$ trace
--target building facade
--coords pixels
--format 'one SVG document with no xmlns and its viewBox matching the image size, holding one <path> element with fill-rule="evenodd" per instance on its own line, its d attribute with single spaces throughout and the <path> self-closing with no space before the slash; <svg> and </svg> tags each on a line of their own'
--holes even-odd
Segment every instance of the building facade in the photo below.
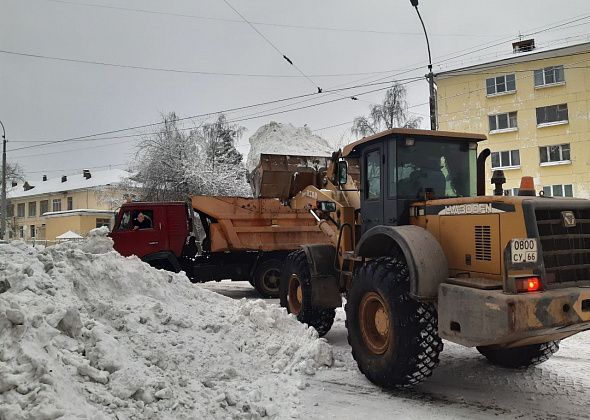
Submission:
<svg viewBox="0 0 590 420">
<path fill-rule="evenodd" d="M 113 213 L 117 205 L 117 201 L 123 201 L 123 193 L 119 188 L 120 184 L 131 176 L 128 172 L 116 169 L 106 171 L 92 172 L 86 170 L 82 173 L 49 179 L 45 175 L 38 182 L 29 181 L 12 185 L 8 192 L 8 236 L 14 238 L 46 240 L 53 241 L 55 237 L 69 230 L 83 235 L 93 228 L 111 224 Z M 112 200 L 118 194 L 121 200 Z"/>
<path fill-rule="evenodd" d="M 487 180 L 491 179 L 493 169 L 503 169 L 507 182 L 504 186 L 506 194 L 517 194 L 521 176 L 533 176 L 536 191 L 549 196 L 567 196 L 590 198 L 590 43 L 582 44 L 549 50 L 535 50 L 533 39 L 513 44 L 514 52 L 509 58 L 440 73 L 436 76 L 439 130 L 464 131 L 486 134 L 489 140 L 480 144 L 479 149 L 489 148 L 492 152 L 487 164 Z M 488 180 L 487 193 L 491 194 L 493 187 Z"/>
</svg>

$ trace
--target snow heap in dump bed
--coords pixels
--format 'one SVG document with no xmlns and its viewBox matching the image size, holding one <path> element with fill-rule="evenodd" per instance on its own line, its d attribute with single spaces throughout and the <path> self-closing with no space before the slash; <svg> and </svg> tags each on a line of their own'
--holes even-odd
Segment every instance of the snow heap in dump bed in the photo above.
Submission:
<svg viewBox="0 0 590 420">
<path fill-rule="evenodd" d="M 333 363 L 332 348 L 311 329 L 307 329 L 281 308 L 258 301 L 236 301 L 192 285 L 184 275 L 155 270 L 135 257 L 124 258 L 114 251 L 105 227 L 93 231 L 87 241 L 80 243 L 66 243 L 38 251 L 20 242 L 0 245 L 0 420 L 72 418 L 101 419 L 166 419 L 290 417 L 297 416 L 298 390 L 306 387 L 305 376 Z"/>
<path fill-rule="evenodd" d="M 275 122 L 271 122 L 259 128 L 249 140 L 251 146 L 246 165 L 248 171 L 251 172 L 255 169 L 260 161 L 260 154 L 300 155 L 303 156 L 320 156 L 331 157 L 333 149 L 326 140 L 317 135 L 314 135 L 308 127 L 303 127 L 297 128 L 290 124 L 284 124 Z"/>
</svg>

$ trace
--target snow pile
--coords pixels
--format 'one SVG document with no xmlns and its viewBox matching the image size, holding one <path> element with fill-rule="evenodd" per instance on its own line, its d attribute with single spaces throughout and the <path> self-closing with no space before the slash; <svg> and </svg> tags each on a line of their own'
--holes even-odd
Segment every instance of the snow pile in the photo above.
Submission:
<svg viewBox="0 0 590 420">
<path fill-rule="evenodd" d="M 261 154 L 277 154 L 311 156 L 320 156 L 331 157 L 333 149 L 326 140 L 317 135 L 314 135 L 308 127 L 303 127 L 297 128 L 290 124 L 284 124 L 275 122 L 271 122 L 259 128 L 249 140 L 251 146 L 248 156 L 246 166 L 249 172 L 253 171 L 259 163 Z"/>
<path fill-rule="evenodd" d="M 261 301 L 236 301 L 190 284 L 186 276 L 153 269 L 135 257 L 124 258 L 114 251 L 106 228 L 95 229 L 85 242 L 65 243 L 39 251 L 20 242 L 0 244 L 0 420 L 72 418 L 103 419 L 161 419 L 298 417 L 299 391 L 307 386 L 306 375 L 313 375 L 317 369 L 333 363 L 332 347 L 312 329 L 307 329 L 281 308 Z"/>
</svg>

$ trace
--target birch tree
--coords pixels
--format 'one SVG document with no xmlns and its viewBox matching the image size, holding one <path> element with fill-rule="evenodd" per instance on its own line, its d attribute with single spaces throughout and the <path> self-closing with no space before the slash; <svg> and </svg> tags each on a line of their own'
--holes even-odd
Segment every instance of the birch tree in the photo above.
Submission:
<svg viewBox="0 0 590 420">
<path fill-rule="evenodd" d="M 351 131 L 355 136 L 367 136 L 375 134 L 382 131 L 394 128 L 419 128 L 421 121 L 421 117 L 410 117 L 408 110 L 408 106 L 406 98 L 407 94 L 406 88 L 403 85 L 396 83 L 393 87 L 387 90 L 382 103 L 378 105 L 373 105 L 369 107 L 369 116 L 359 116 L 354 119 Z"/>
</svg>

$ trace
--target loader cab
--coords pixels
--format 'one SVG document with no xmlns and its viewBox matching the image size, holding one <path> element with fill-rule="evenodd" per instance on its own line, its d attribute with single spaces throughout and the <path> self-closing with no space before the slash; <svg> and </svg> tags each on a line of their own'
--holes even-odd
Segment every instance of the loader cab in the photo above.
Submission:
<svg viewBox="0 0 590 420">
<path fill-rule="evenodd" d="M 414 202 L 435 199 L 476 196 L 476 164 L 477 142 L 486 139 L 483 135 L 407 129 L 393 129 L 360 140 L 347 146 L 343 152 L 343 157 L 358 157 L 361 163 L 361 211 L 363 232 L 377 225 L 405 225 L 409 223 L 409 207 Z"/>
</svg>

